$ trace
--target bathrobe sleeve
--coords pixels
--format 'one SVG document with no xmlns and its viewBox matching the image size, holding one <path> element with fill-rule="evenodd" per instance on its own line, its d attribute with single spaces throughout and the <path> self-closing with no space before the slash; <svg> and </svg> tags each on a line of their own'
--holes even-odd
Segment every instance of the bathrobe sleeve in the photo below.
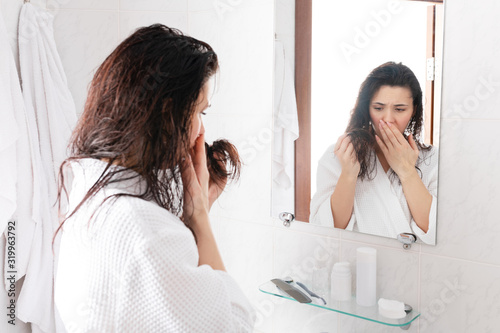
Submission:
<svg viewBox="0 0 500 333">
<path fill-rule="evenodd" d="M 198 266 L 198 253 L 194 238 L 189 230 L 179 221 L 169 221 L 170 226 L 155 236 L 136 246 L 125 267 L 121 285 L 124 286 L 117 303 L 118 307 L 115 327 L 117 332 L 251 332 L 255 318 L 254 311 L 238 285 L 226 272 L 213 270 L 209 265 Z"/>
<path fill-rule="evenodd" d="M 334 153 L 334 145 L 330 145 L 318 163 L 317 176 L 317 190 L 311 201 L 310 210 L 310 215 L 309 222 L 320 225 L 334 227 L 333 215 L 332 215 L 330 199 L 334 191 L 342 170 L 341 166 Z M 354 213 L 353 213 L 349 222 L 349 225 L 354 225 L 355 219 Z"/>
<path fill-rule="evenodd" d="M 437 205 L 438 170 L 438 147 L 432 147 L 431 151 L 422 153 L 422 162 L 420 163 L 420 167 L 422 174 L 422 180 L 432 197 L 431 207 L 429 215 L 429 227 L 427 233 L 420 229 L 412 217 L 411 222 L 411 227 L 416 236 L 425 244 L 435 245 L 436 237 Z"/>
</svg>

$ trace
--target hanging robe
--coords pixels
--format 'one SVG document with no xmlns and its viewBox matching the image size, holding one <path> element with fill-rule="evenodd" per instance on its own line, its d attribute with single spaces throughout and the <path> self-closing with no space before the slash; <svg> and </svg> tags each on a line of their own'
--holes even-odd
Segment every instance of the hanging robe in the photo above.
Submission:
<svg viewBox="0 0 500 333">
<path fill-rule="evenodd" d="M 21 9 L 19 28 L 19 53 L 23 93 L 30 132 L 34 126 L 38 134 L 38 141 L 33 153 L 33 175 L 34 179 L 33 196 L 33 216 L 36 226 L 31 246 L 25 281 L 18 300 L 18 317 L 24 321 L 31 322 L 34 329 L 44 332 L 62 332 L 64 329 L 55 311 L 53 290 L 58 250 L 59 239 L 53 240 L 54 233 L 59 224 L 57 202 L 57 182 L 59 166 L 67 156 L 67 148 L 71 134 L 77 120 L 74 102 L 67 85 L 67 81 L 55 43 L 53 27 L 53 16 L 44 10 L 26 2 Z"/>
</svg>

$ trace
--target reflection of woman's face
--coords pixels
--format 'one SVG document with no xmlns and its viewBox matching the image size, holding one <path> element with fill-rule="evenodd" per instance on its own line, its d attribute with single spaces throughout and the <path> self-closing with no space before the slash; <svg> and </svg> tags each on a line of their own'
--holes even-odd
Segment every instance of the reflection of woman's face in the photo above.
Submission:
<svg viewBox="0 0 500 333">
<path fill-rule="evenodd" d="M 203 124 L 202 117 L 205 113 L 204 112 L 209 106 L 208 95 L 209 86 L 207 82 L 203 87 L 195 104 L 195 111 L 192 117 L 191 131 L 190 136 L 190 147 L 193 147 L 196 139 L 198 136 L 205 133 L 205 130 Z"/>
<path fill-rule="evenodd" d="M 411 91 L 408 87 L 404 87 L 383 85 L 379 89 L 373 96 L 370 102 L 369 109 L 370 117 L 375 129 L 377 135 L 382 138 L 380 130 L 380 119 L 397 127 L 400 132 L 403 133 L 407 126 L 413 114 L 413 99 Z"/>
</svg>

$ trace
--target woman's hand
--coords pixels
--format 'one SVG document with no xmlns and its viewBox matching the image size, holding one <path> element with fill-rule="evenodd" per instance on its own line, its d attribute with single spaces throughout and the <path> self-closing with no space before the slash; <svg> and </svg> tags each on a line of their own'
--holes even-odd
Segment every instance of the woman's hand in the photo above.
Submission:
<svg viewBox="0 0 500 333">
<path fill-rule="evenodd" d="M 209 200 L 209 208 L 210 210 L 213 204 L 223 192 L 227 184 L 228 178 L 224 178 L 219 184 L 214 181 L 210 178 L 208 194 Z M 218 163 L 225 169 L 226 167 L 224 163 L 222 161 L 221 156 L 216 155 L 215 158 L 218 159 Z"/>
<path fill-rule="evenodd" d="M 342 169 L 342 173 L 344 173 L 348 176 L 353 178 L 357 178 L 360 170 L 360 164 L 357 159 L 355 150 L 349 136 L 346 133 L 340 136 L 334 148 L 334 152 L 340 162 Z"/>
<path fill-rule="evenodd" d="M 417 144 L 416 144 L 412 135 L 409 136 L 409 140 L 407 141 L 397 128 L 389 123 L 385 123 L 381 119 L 380 126 L 382 138 L 379 138 L 376 134 L 376 139 L 378 144 L 391 168 L 394 170 L 401 180 L 415 174 L 415 165 L 418 158 L 419 152 Z"/>
<path fill-rule="evenodd" d="M 191 149 L 184 171 L 183 169 L 182 177 L 184 189 L 184 203 L 183 212 L 184 218 L 191 218 L 195 223 L 197 219 L 202 216 L 208 216 L 209 208 L 209 175 L 206 158 L 204 135 L 202 134 L 196 139 L 194 147 Z"/>
<path fill-rule="evenodd" d="M 330 205 L 335 229 L 336 228 L 346 229 L 353 212 L 355 191 L 358 176 L 360 169 L 360 164 L 357 159 L 355 150 L 350 138 L 347 134 L 343 134 L 338 140 L 334 148 L 334 152 L 340 163 L 342 170 L 337 182 L 333 193 L 330 198 Z"/>
<path fill-rule="evenodd" d="M 202 133 L 196 140 L 194 146 L 190 152 L 186 166 L 182 173 L 184 189 L 184 210 L 183 215 L 184 219 L 189 219 L 189 224 L 196 237 L 196 244 L 198 249 L 199 259 L 198 266 L 209 265 L 212 269 L 226 271 L 216 243 L 211 227 L 208 214 L 209 210 L 209 175 L 206 157 L 204 136 Z"/>
</svg>

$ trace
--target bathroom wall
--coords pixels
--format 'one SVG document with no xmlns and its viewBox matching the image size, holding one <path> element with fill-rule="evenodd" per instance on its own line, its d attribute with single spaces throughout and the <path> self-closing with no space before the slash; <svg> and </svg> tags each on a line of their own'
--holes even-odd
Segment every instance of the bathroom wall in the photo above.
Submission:
<svg viewBox="0 0 500 333">
<path fill-rule="evenodd" d="M 293 23 L 293 1 L 285 0 L 225 0 L 143 1 L 123 0 L 31 0 L 54 13 L 56 40 L 78 110 L 82 111 L 86 89 L 93 72 L 115 46 L 136 27 L 156 22 L 176 27 L 193 36 L 209 42 L 219 55 L 221 68 L 205 125 L 209 141 L 224 136 L 237 144 L 245 163 L 240 181 L 227 189 L 212 211 L 212 222 L 227 269 L 239 282 L 257 310 L 256 332 L 400 332 L 400 328 L 393 328 L 274 298 L 258 291 L 258 286 L 273 277 L 289 275 L 310 283 L 314 267 L 329 267 L 339 260 L 355 262 L 355 249 L 360 246 L 372 246 L 378 250 L 378 293 L 380 297 L 399 299 L 422 311 L 422 317 L 412 324 L 409 332 L 495 332 L 500 325 L 500 244 L 496 239 L 500 233 L 500 175 L 500 138 L 495 134 L 500 126 L 500 66 L 496 61 L 500 58 L 499 24 L 494 14 L 499 12 L 500 4 L 493 0 L 484 0 L 481 7 L 464 0 L 456 0 L 446 3 L 442 125 L 437 246 L 415 245 L 407 252 L 394 240 L 330 229 L 294 222 L 290 228 L 285 228 L 278 219 L 270 217 L 271 187 L 271 141 L 268 134 L 272 124 L 273 72 L 273 33 L 289 41 L 294 41 L 286 30 L 287 21 L 274 24 L 275 13 L 287 13 L 289 24 Z M 10 32 L 15 32 L 21 0 L 0 0 L 1 11 Z"/>
<path fill-rule="evenodd" d="M 355 263 L 355 248 L 362 246 L 372 246 L 378 250 L 378 296 L 402 300 L 423 313 L 410 327 L 409 332 L 495 332 L 500 323 L 500 245 L 496 240 L 500 232 L 500 174 L 500 139 L 494 134 L 500 123 L 500 65 L 496 62 L 500 57 L 499 23 L 493 13 L 497 13 L 500 5 L 492 0 L 486 1 L 479 7 L 462 0 L 446 2 L 442 123 L 437 246 L 415 245 L 409 250 L 403 250 L 398 241 L 296 223 L 289 228 L 284 228 L 279 220 L 267 217 L 268 209 L 269 184 L 270 163 L 268 151 L 259 151 L 256 159 L 249 164 L 239 187 L 230 189 L 227 196 L 223 197 L 216 217 L 217 234 L 228 269 L 240 282 L 253 301 L 258 313 L 258 332 L 400 332 L 401 328 L 393 328 L 277 299 L 257 293 L 258 285 L 269 278 L 290 275 L 311 283 L 313 267 L 330 267 L 335 261 L 346 260 Z M 245 19 L 238 22 L 252 28 L 256 22 L 263 24 L 262 13 L 246 12 Z M 289 16 L 285 10 L 293 1 L 276 1 L 275 12 L 279 15 Z M 278 20 L 275 27 L 278 37 L 287 40 L 287 24 Z M 271 110 L 267 107 L 263 122 L 271 118 Z M 250 179 L 251 186 L 246 187 L 248 174 L 257 174 Z M 234 15 L 244 8 L 236 8 L 226 16 Z M 259 115 L 254 115 L 253 119 L 257 130 Z M 220 39 L 231 33 L 222 30 Z M 231 196 L 244 196 L 250 200 L 242 200 Z M 250 78 L 263 82 L 265 77 Z M 238 76 L 234 75 L 230 80 L 238 81 Z M 225 136 L 230 133 L 222 130 L 220 134 Z M 221 94 L 221 98 L 231 97 Z"/>
<path fill-rule="evenodd" d="M 134 0 L 31 0 L 32 4 L 45 8 L 54 15 L 54 31 L 56 42 L 76 105 L 78 114 L 82 112 L 88 85 L 96 69 L 121 40 L 138 27 L 156 23 L 163 23 L 210 43 L 219 55 L 221 69 L 215 80 L 212 105 L 204 119 L 207 139 L 211 141 L 219 137 L 228 138 L 238 146 L 246 163 L 239 182 L 231 187 L 220 201 L 212 210 L 214 229 L 221 240 L 220 245 L 229 271 L 237 278 L 254 303 L 266 297 L 255 289 L 259 281 L 266 281 L 272 276 L 273 222 L 270 217 L 271 151 L 271 141 L 274 46 L 274 0 L 245 1 L 231 0 Z M 17 60 L 17 29 L 22 0 L 0 0 L 0 12 L 4 19 L 11 39 L 11 47 Z"/>
</svg>

